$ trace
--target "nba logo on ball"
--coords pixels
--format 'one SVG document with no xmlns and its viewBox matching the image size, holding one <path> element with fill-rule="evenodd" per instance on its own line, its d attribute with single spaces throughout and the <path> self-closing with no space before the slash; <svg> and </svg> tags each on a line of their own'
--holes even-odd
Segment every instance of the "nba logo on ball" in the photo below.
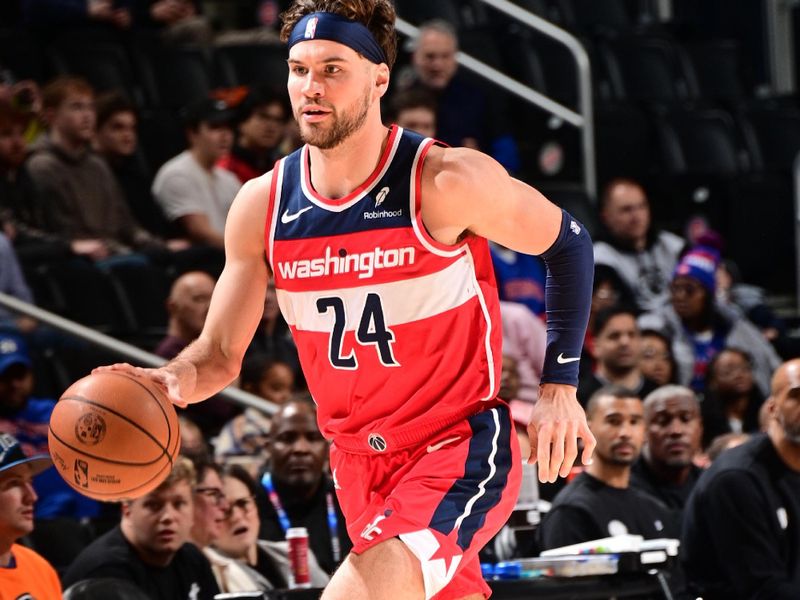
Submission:
<svg viewBox="0 0 800 600">
<path fill-rule="evenodd" d="M 385 452 L 387 445 L 385 439 L 380 435 L 375 433 L 371 433 L 368 437 L 368 444 L 370 448 L 377 452 Z"/>
<path fill-rule="evenodd" d="M 318 17 L 313 17 L 307 22 L 304 35 L 304 39 L 313 39 L 315 36 L 316 29 L 318 21 Z"/>
<path fill-rule="evenodd" d="M 89 481 L 88 478 L 88 469 L 89 471 L 88 463 L 85 461 L 80 459 L 76 459 L 74 465 L 74 478 L 75 484 L 79 486 L 84 488 L 88 488 Z"/>
</svg>

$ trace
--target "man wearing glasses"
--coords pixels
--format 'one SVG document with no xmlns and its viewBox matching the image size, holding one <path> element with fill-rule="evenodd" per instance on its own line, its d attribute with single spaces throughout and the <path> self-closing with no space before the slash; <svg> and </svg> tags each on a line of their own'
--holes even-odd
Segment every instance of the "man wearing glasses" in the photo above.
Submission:
<svg viewBox="0 0 800 600">
<path fill-rule="evenodd" d="M 120 525 L 96 540 L 78 555 L 64 577 L 65 588 L 87 578 L 108 577 L 131 581 L 154 600 L 174 600 L 179 599 L 212 600 L 219 589 L 208 561 L 194 544 L 189 543 L 194 514 L 193 493 L 196 478 L 194 467 L 188 459 L 179 456 L 174 465 L 172 472 L 160 486 L 145 496 L 122 503 L 122 516 Z"/>
</svg>

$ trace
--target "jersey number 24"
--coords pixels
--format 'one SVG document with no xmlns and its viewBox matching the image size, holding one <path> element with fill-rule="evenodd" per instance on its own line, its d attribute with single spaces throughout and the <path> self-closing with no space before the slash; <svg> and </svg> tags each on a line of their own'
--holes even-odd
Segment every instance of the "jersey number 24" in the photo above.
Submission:
<svg viewBox="0 0 800 600">
<path fill-rule="evenodd" d="M 374 345 L 381 363 L 386 367 L 400 366 L 393 354 L 392 345 L 395 340 L 394 333 L 386 327 L 383 309 L 380 296 L 375 293 L 368 293 L 362 312 L 359 325 L 356 331 L 356 341 L 363 346 Z M 343 356 L 343 340 L 346 329 L 347 313 L 343 298 L 336 296 L 318 298 L 316 302 L 317 310 L 321 315 L 333 309 L 334 323 L 329 340 L 329 359 L 334 368 L 352 370 L 359 367 L 355 352 L 352 348 L 347 356 Z"/>
</svg>

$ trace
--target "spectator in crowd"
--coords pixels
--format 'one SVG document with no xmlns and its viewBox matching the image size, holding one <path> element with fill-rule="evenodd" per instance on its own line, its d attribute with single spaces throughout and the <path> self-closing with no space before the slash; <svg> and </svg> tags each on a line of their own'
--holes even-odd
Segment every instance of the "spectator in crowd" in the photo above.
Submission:
<svg viewBox="0 0 800 600">
<path fill-rule="evenodd" d="M 61 587 L 57 573 L 47 561 L 34 551 L 17 543 L 19 539 L 31 533 L 34 528 L 34 508 L 37 498 L 32 481 L 34 476 L 53 465 L 48 455 L 26 456 L 19 442 L 9 433 L 0 433 L 0 591 L 5 598 L 57 599 L 61 597 Z"/>
<path fill-rule="evenodd" d="M 194 489 L 194 518 L 190 534 L 191 541 L 200 548 L 208 559 L 221 593 L 250 592 L 260 589 L 254 582 L 254 573 L 239 561 L 226 557 L 212 547 L 213 543 L 221 536 L 227 527 L 226 520 L 231 508 L 224 493 L 221 475 L 222 471 L 221 467 L 207 458 L 202 458 L 193 462 L 197 475 L 198 482 Z"/>
<path fill-rule="evenodd" d="M 211 298 L 215 285 L 214 279 L 206 273 L 201 271 L 192 271 L 179 276 L 172 285 L 166 303 L 169 317 L 166 337 L 159 344 L 155 351 L 157 355 L 167 359 L 172 359 L 193 340 L 197 338 L 202 330 L 208 311 Z"/>
<path fill-rule="evenodd" d="M 253 477 L 262 470 L 269 456 L 268 447 L 268 437 L 271 425 L 271 421 L 268 415 L 254 407 L 248 407 L 224 426 L 215 442 L 215 455 L 223 460 L 233 456 L 242 457 L 240 464 L 244 463 Z M 271 358 L 268 355 L 258 353 L 245 356 L 240 373 L 240 385 L 242 389 L 278 405 L 283 405 L 290 399 L 294 386 L 294 373 L 288 364 Z M 244 458 L 249 456 L 252 460 Z"/>
<path fill-rule="evenodd" d="M 644 375 L 659 386 L 676 383 L 677 367 L 671 349 L 671 340 L 658 331 L 649 329 L 640 331 L 641 347 L 641 358 L 639 362 L 639 367 Z"/>
<path fill-rule="evenodd" d="M 125 196 L 128 205 L 137 220 L 151 232 L 163 236 L 168 234 L 168 224 L 162 211 L 155 203 L 150 189 L 151 178 L 141 156 L 137 153 L 138 139 L 138 114 L 135 105 L 121 92 L 113 91 L 98 96 L 96 103 L 97 124 L 94 145 L 95 151 L 106 160 Z"/>
<path fill-rule="evenodd" d="M 23 116 L 23 139 L 29 144 L 35 142 L 43 132 L 43 126 L 40 118 L 42 105 L 41 90 L 37 82 L 31 79 L 20 79 L 9 69 L 5 69 L 0 62 L 0 103 L 7 104 Z"/>
<path fill-rule="evenodd" d="M 229 153 L 218 160 L 217 165 L 235 174 L 242 184 L 271 170 L 275 162 L 282 156 L 281 145 L 285 137 L 287 124 L 292 116 L 291 108 L 284 94 L 261 87 L 252 89 L 236 108 L 236 136 L 234 145 Z"/>
<path fill-rule="evenodd" d="M 169 220 L 192 242 L 222 249 L 225 222 L 230 205 L 242 184 L 234 174 L 217 166 L 217 161 L 231 150 L 233 139 L 232 124 L 236 113 L 225 101 L 206 98 L 185 107 L 183 114 L 189 148 L 164 164 L 157 173 L 152 187 L 153 195 Z"/>
<path fill-rule="evenodd" d="M 606 309 L 597 314 L 593 321 L 594 356 L 596 365 L 594 373 L 582 378 L 578 387 L 578 398 L 584 406 L 595 391 L 606 385 L 617 385 L 628 389 L 640 398 L 644 397 L 657 388 L 657 384 L 643 375 L 639 365 L 641 358 L 640 332 L 636 323 L 636 315 L 631 309 L 620 306 Z"/>
<path fill-rule="evenodd" d="M 648 198 L 642 186 L 634 180 L 624 179 L 613 179 L 605 188 L 600 199 L 600 212 L 605 231 L 595 242 L 595 261 L 597 265 L 605 265 L 614 269 L 633 294 L 637 305 L 641 310 L 652 311 L 658 309 L 668 301 L 670 278 L 685 243 L 683 239 L 669 232 L 656 230 L 652 225 Z"/>
<path fill-rule="evenodd" d="M 210 449 L 202 431 L 196 423 L 182 414 L 178 417 L 180 433 L 180 454 L 185 456 L 191 460 L 198 461 L 208 457 L 211 455 Z"/>
<path fill-rule="evenodd" d="M 537 317 L 543 318 L 545 309 L 545 292 L 546 268 L 542 259 L 538 257 L 514 251 L 491 241 L 490 250 L 500 299 L 504 301 L 517 302 L 526 306 Z"/>
<path fill-rule="evenodd" d="M 64 577 L 63 584 L 67 586 L 87 578 L 110 577 L 131 581 L 148 594 L 150 598 L 160 600 L 173 600 L 177 598 L 192 598 L 198 600 L 213 600 L 219 589 L 208 561 L 199 549 L 189 541 L 193 518 L 193 489 L 195 485 L 195 472 L 190 460 L 179 456 L 166 480 L 153 491 L 139 498 L 123 502 L 121 521 L 119 525 L 93 542 L 78 555 Z"/>
<path fill-rule="evenodd" d="M 139 28 L 159 31 L 166 42 L 177 44 L 196 45 L 209 45 L 212 41 L 213 33 L 207 20 L 202 14 L 202 0 L 133 0 L 135 23 Z"/>
<path fill-rule="evenodd" d="M 0 433 L 13 435 L 27 454 L 48 455 L 48 425 L 56 400 L 31 396 L 35 384 L 31 358 L 26 345 L 22 339 L 14 335 L 0 334 Z M 46 469 L 34 479 L 34 486 L 38 500 L 34 513 L 37 519 L 64 517 L 82 518 L 98 516 L 100 507 L 99 503 L 79 493 L 67 484 L 55 469 Z"/>
<path fill-rule="evenodd" d="M 216 544 L 216 549 L 224 556 L 241 561 L 251 574 L 258 590 L 264 591 L 276 588 L 286 588 L 291 580 L 291 573 L 288 556 L 288 543 L 284 541 L 270 541 L 259 538 L 260 519 L 255 497 L 259 493 L 258 484 L 241 466 L 233 465 L 225 469 L 223 477 L 223 486 L 230 508 L 227 525 Z M 314 556 L 313 547 L 308 553 L 311 582 L 313 587 L 324 587 L 330 578 L 321 570 Z"/>
<path fill-rule="evenodd" d="M 646 442 L 641 456 L 632 469 L 631 484 L 659 500 L 668 507 L 678 512 L 682 511 L 690 494 L 702 470 L 693 463 L 701 450 L 702 424 L 699 403 L 693 391 L 685 387 L 674 385 L 666 385 L 649 394 L 644 401 L 644 416 L 646 431 Z"/>
<path fill-rule="evenodd" d="M 0 100 L 0 223 L 2 230 L 12 242 L 20 261 L 39 264 L 51 260 L 60 260 L 72 254 L 69 242 L 49 232 L 53 228 L 42 199 L 35 184 L 23 165 L 29 154 L 24 136 L 25 128 L 28 117 L 9 103 Z"/>
<path fill-rule="evenodd" d="M 586 409 L 589 426 L 597 441 L 592 463 L 570 483 L 557 494 L 547 515 L 543 520 L 538 531 L 540 546 L 544 550 L 622 534 L 637 534 L 649 539 L 673 536 L 670 511 L 658 501 L 630 485 L 631 466 L 639 456 L 645 433 L 642 400 L 626 389 L 616 386 L 600 388 L 589 400 Z"/>
<path fill-rule="evenodd" d="M 437 119 L 437 138 L 452 146 L 464 146 L 486 151 L 511 172 L 517 171 L 521 165 L 517 145 L 505 122 L 505 111 L 497 98 L 489 99 L 485 91 L 472 83 L 459 71 L 456 56 L 458 49 L 458 40 L 453 26 L 444 20 L 433 20 L 421 25 L 412 56 L 413 74 L 409 81 L 400 83 L 401 88 L 421 88 L 434 95 L 438 104 Z"/>
<path fill-rule="evenodd" d="M 297 349 L 295 345 L 288 326 L 280 311 L 274 281 L 270 280 L 268 283 L 264 307 L 261 319 L 246 354 L 265 354 L 273 358 L 284 362 L 290 365 L 294 371 L 296 383 L 302 384 L 304 380 L 302 371 L 299 364 Z"/>
<path fill-rule="evenodd" d="M 751 435 L 746 433 L 727 433 L 718 436 L 712 440 L 708 447 L 707 456 L 710 464 L 714 462 L 723 452 L 738 446 L 750 439 Z"/>
<path fill-rule="evenodd" d="M 687 505 L 682 538 L 680 558 L 686 570 L 693 596 L 701 596 L 706 600 L 741 600 L 759 598 L 788 600 L 800 597 L 800 519 L 800 368 L 800 359 L 783 363 L 773 375 L 768 403 L 772 418 L 767 435 L 757 434 L 749 441 L 722 454 L 701 477 Z"/>
<path fill-rule="evenodd" d="M 547 338 L 546 327 L 542 321 L 534 316 L 529 309 L 520 303 L 500 301 L 500 308 L 503 333 L 503 355 L 514 359 L 519 381 L 519 390 L 515 397 L 519 400 L 534 404 L 538 397 L 538 389 L 544 362 L 544 356 Z"/>
<path fill-rule="evenodd" d="M 0 233 L 0 291 L 28 303 L 34 303 L 33 295 L 26 281 L 14 249 L 10 241 L 4 234 Z M 28 317 L 12 313 L 4 307 L 0 307 L 0 330 L 24 333 L 29 332 L 36 327 L 36 321 Z"/>
<path fill-rule="evenodd" d="M 702 405 L 702 411 L 704 427 L 704 446 L 708 445 L 713 438 L 726 433 L 751 433 L 759 431 L 759 412 L 764 401 L 764 397 L 755 386 L 750 358 L 745 351 L 728 347 L 715 356 L 709 364 L 705 395 Z"/>
<path fill-rule="evenodd" d="M 326 473 L 328 445 L 317 427 L 315 404 L 305 401 L 292 401 L 283 405 L 274 416 L 269 438 L 270 462 L 267 470 L 260 479 L 265 492 L 258 495 L 261 522 L 260 537 L 267 540 L 283 540 L 288 527 L 305 527 L 309 532 L 309 544 L 322 568 L 331 575 L 352 547 L 335 491 L 336 483 Z"/>
<path fill-rule="evenodd" d="M 640 327 L 659 331 L 672 338 L 672 348 L 678 367 L 678 381 L 700 393 L 704 390 L 707 368 L 712 358 L 723 349 L 729 347 L 746 348 L 750 354 L 756 383 L 762 393 L 767 394 L 770 375 L 781 361 L 774 350 L 757 329 L 737 312 L 733 312 L 715 303 L 715 278 L 718 256 L 715 250 L 705 247 L 696 247 L 682 257 L 674 273 L 670 287 L 670 303 L 659 310 L 640 317 Z"/>
<path fill-rule="evenodd" d="M 422 89 L 411 89 L 397 92 L 391 99 L 388 106 L 389 120 L 401 127 L 414 131 L 426 137 L 435 138 L 437 133 L 436 122 L 437 107 L 436 98 L 430 93 Z"/>
<path fill-rule="evenodd" d="M 31 177 L 38 186 L 41 197 L 47 200 L 46 210 L 52 221 L 53 232 L 70 242 L 73 252 L 97 261 L 129 253 L 133 250 L 163 249 L 164 243 L 141 227 L 133 218 L 124 196 L 106 162 L 91 150 L 90 145 L 94 137 L 96 120 L 94 104 L 94 93 L 90 85 L 82 79 L 73 77 L 61 77 L 48 84 L 43 91 L 44 116 L 49 126 L 49 138 L 30 158 L 26 164 Z"/>
</svg>

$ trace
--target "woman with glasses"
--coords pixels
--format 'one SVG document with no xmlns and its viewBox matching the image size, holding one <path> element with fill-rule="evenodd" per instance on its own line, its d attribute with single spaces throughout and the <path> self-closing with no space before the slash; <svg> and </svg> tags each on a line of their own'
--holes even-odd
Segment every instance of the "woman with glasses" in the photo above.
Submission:
<svg viewBox="0 0 800 600">
<path fill-rule="evenodd" d="M 214 543 L 214 548 L 220 558 L 236 561 L 250 577 L 250 582 L 230 584 L 239 589 L 228 589 L 229 592 L 265 590 L 279 588 L 286 588 L 291 578 L 287 542 L 259 540 L 260 519 L 254 498 L 259 491 L 258 485 L 245 469 L 238 465 L 230 465 L 223 470 L 222 486 L 228 508 L 227 515 L 221 534 Z M 329 577 L 319 566 L 313 554 L 309 548 L 309 569 L 313 587 L 322 587 L 327 584 Z"/>
</svg>

